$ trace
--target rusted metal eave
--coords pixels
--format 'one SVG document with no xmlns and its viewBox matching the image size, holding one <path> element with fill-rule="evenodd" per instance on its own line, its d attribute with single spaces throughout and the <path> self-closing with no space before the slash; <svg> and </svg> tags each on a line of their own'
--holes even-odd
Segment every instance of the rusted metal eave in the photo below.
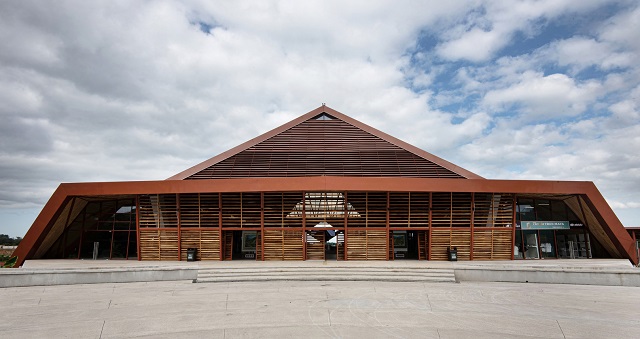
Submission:
<svg viewBox="0 0 640 339">
<path fill-rule="evenodd" d="M 586 202 L 600 221 L 605 232 L 609 237 L 620 253 L 625 256 L 635 265 L 639 265 L 639 259 L 637 255 L 634 241 L 597 188 L 591 181 L 588 186 L 588 192 L 584 195 L 587 197 Z"/>
<path fill-rule="evenodd" d="M 467 180 L 453 179 L 383 178 L 339 177 L 322 177 L 222 179 L 178 180 L 123 182 L 72 183 L 61 184 L 56 190 L 34 222 L 15 252 L 19 265 L 32 256 L 69 198 L 75 196 L 122 195 L 177 193 L 222 192 L 312 191 L 339 191 L 452 192 L 496 192 L 522 194 L 576 194 L 586 196 L 589 206 L 601 221 L 605 231 L 620 253 L 636 265 L 638 261 L 632 239 L 604 198 L 592 182 L 507 180 L 471 179 Z"/>
<path fill-rule="evenodd" d="M 60 184 L 37 217 L 12 255 L 17 256 L 16 267 L 20 267 L 26 259 L 30 258 L 35 252 L 40 243 L 42 242 L 55 218 L 62 210 L 69 196 L 65 188 L 65 184 Z"/>
</svg>

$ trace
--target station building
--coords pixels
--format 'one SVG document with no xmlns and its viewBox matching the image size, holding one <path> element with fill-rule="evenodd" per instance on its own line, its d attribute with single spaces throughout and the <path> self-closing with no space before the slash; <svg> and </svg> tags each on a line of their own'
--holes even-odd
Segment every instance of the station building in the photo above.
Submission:
<svg viewBox="0 0 640 339">
<path fill-rule="evenodd" d="M 188 249 L 196 249 L 196 260 L 446 260 L 451 249 L 456 249 L 458 260 L 501 260 L 575 258 L 625 258 L 638 265 L 638 257 L 634 233 L 627 232 L 603 197 L 592 182 L 512 180 L 492 180 L 484 178 L 323 105 L 307 114 L 162 181 L 62 183 L 46 204 L 15 252 L 19 260 L 55 258 L 84 259 L 186 260 Z"/>
</svg>

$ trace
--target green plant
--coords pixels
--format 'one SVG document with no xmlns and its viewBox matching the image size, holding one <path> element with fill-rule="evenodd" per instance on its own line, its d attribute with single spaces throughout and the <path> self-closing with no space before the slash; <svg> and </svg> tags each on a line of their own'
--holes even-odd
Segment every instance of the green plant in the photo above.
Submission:
<svg viewBox="0 0 640 339">
<path fill-rule="evenodd" d="M 0 262 L 4 262 L 4 264 L 0 267 L 5 268 L 13 268 L 15 265 L 17 261 L 17 256 L 10 257 L 5 255 L 0 255 Z"/>
</svg>

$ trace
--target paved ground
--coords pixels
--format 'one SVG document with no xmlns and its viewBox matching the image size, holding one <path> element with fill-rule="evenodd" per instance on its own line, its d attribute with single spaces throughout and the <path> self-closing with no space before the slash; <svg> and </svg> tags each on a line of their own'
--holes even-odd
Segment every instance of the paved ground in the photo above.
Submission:
<svg viewBox="0 0 640 339">
<path fill-rule="evenodd" d="M 193 337 L 232 338 L 325 338 L 329 337 L 380 338 L 406 337 L 433 338 L 638 338 L 640 331 L 640 288 L 624 287 L 500 283 L 458 283 L 312 282 L 283 282 L 196 284 L 182 282 L 163 282 L 8 288 L 0 289 L 0 337 L 5 338 L 61 338 L 163 337 L 170 338 Z"/>
</svg>

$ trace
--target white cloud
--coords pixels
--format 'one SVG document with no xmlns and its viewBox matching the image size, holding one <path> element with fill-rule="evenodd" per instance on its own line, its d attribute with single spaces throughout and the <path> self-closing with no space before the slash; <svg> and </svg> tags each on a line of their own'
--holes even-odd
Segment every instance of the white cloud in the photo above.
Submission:
<svg viewBox="0 0 640 339">
<path fill-rule="evenodd" d="M 545 0 L 541 1 L 523 0 L 521 1 L 486 1 L 477 7 L 470 6 L 470 13 L 465 20 L 452 28 L 438 48 L 437 52 L 442 57 L 449 60 L 466 60 L 474 62 L 487 61 L 499 51 L 510 44 L 517 32 L 526 36 L 535 35 L 536 27 L 540 21 L 552 19 L 562 15 L 574 15 L 604 5 L 603 1 L 582 1 L 578 2 L 567 0 Z"/>
<path fill-rule="evenodd" d="M 574 72 L 579 71 L 590 66 L 596 66 L 604 70 L 627 67 L 633 64 L 633 54 L 628 52 L 617 52 L 616 47 L 607 42 L 600 42 L 592 38 L 580 37 L 573 37 L 568 39 L 562 40 L 551 44 L 545 56 L 546 59 L 555 60 L 561 66 L 572 66 Z"/>
<path fill-rule="evenodd" d="M 515 105 L 527 115 L 526 120 L 540 120 L 548 118 L 558 118 L 578 115 L 584 112 L 598 97 L 602 85 L 595 81 L 579 84 L 565 74 L 553 74 L 546 76 L 540 73 L 528 71 L 521 75 L 520 81 L 505 88 L 488 91 L 484 97 L 483 103 L 494 109 L 505 110 Z"/>
<path fill-rule="evenodd" d="M 317 107 L 322 103 L 487 177 L 599 180 L 614 201 L 638 201 L 637 189 L 637 131 L 639 67 L 628 60 L 638 60 L 636 7 L 564 39 L 546 43 L 537 50 L 495 60 L 500 51 L 509 48 L 515 35 L 535 37 L 542 25 L 565 15 L 580 15 L 606 4 L 598 1 L 528 1 L 508 2 L 462 1 L 403 3 L 387 1 L 281 1 L 187 2 L 165 0 L 150 2 L 106 2 L 58 1 L 54 4 L 32 1 L 0 2 L 0 63 L 0 186 L 0 210 L 41 206 L 60 182 L 163 179 Z M 577 73 L 591 66 L 599 67 L 606 76 L 591 79 L 580 78 Z M 445 60 L 473 60 L 476 64 L 459 69 Z M 566 69 L 551 73 L 542 71 L 549 62 Z M 211 25 L 210 32 L 200 32 L 199 21 Z M 419 40 L 426 36 L 434 39 L 423 46 Z M 558 117 L 575 119 L 571 123 L 559 122 Z"/>
</svg>

